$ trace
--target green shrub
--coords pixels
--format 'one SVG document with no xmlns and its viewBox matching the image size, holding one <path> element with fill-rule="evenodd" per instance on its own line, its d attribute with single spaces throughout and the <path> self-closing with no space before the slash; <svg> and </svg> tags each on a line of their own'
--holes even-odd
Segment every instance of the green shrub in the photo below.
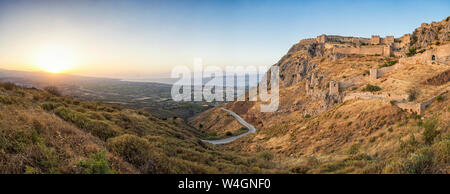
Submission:
<svg viewBox="0 0 450 194">
<path fill-rule="evenodd" d="M 40 163 L 43 167 L 45 169 L 45 173 L 53 174 L 57 174 L 58 172 L 57 165 L 58 167 L 59 162 L 59 158 L 56 153 L 56 150 L 53 148 L 49 148 L 43 143 L 42 142 L 39 146 L 42 154 L 40 161 Z"/>
<path fill-rule="evenodd" d="M 110 138 L 114 137 L 120 134 L 119 130 L 114 129 L 112 126 L 107 123 L 103 121 L 91 120 L 88 124 L 87 129 L 91 134 L 105 141 Z"/>
<path fill-rule="evenodd" d="M 79 167 L 83 169 L 82 173 L 87 174 L 114 174 L 115 172 L 110 167 L 110 165 L 107 159 L 106 153 L 105 150 L 101 150 L 96 153 L 92 153 L 88 159 L 80 161 L 78 165 Z"/>
<path fill-rule="evenodd" d="M 16 99 L 10 96 L 0 96 L 0 103 L 6 104 L 8 105 L 15 104 L 17 103 Z"/>
<path fill-rule="evenodd" d="M 433 144 L 432 149 L 435 154 L 435 158 L 436 162 L 440 162 L 446 164 L 448 164 L 450 161 L 450 139 L 445 139 L 437 143 Z"/>
<path fill-rule="evenodd" d="M 120 156 L 125 160 L 139 167 L 140 167 L 146 164 L 150 158 L 149 153 L 151 149 L 150 143 L 146 139 L 135 136 L 135 135 L 126 134 L 124 135 L 109 139 L 107 142 L 107 146 L 110 151 Z"/>
<path fill-rule="evenodd" d="M 407 54 L 405 54 L 409 57 L 414 56 L 416 53 L 416 48 L 414 47 L 410 47 Z"/>
<path fill-rule="evenodd" d="M 422 134 L 424 139 L 425 143 L 429 145 L 432 144 L 433 141 L 436 136 L 439 135 L 439 131 L 436 130 L 437 126 L 437 120 L 435 119 L 427 119 L 422 125 L 423 128 L 425 129 Z"/>
<path fill-rule="evenodd" d="M 409 89 L 408 96 L 408 101 L 410 101 L 410 102 L 415 100 L 417 97 L 416 98 L 417 94 L 417 91 L 415 89 L 411 89 L 410 91 Z"/>
<path fill-rule="evenodd" d="M 442 102 L 444 99 L 444 97 L 440 95 L 439 94 L 436 98 L 436 99 L 438 102 Z"/>
<path fill-rule="evenodd" d="M 272 160 L 274 157 L 274 156 L 271 152 L 267 151 L 262 151 L 264 152 L 260 152 L 257 156 L 257 157 L 265 160 L 268 161 Z"/>
<path fill-rule="evenodd" d="M 73 123 L 77 126 L 83 129 L 88 129 L 90 122 L 89 118 L 84 115 L 69 108 L 63 107 L 57 107 L 59 108 L 55 109 L 55 114 L 63 119 L 63 120 L 68 121 Z"/>
<path fill-rule="evenodd" d="M 432 157 L 430 153 L 421 153 L 419 154 L 413 154 L 404 164 L 403 169 L 404 167 L 404 172 L 408 174 L 422 174 L 429 173 L 429 170 L 432 165 Z"/>
<path fill-rule="evenodd" d="M 361 145 L 358 143 L 359 144 L 355 144 L 350 147 L 346 152 L 347 154 L 351 154 L 352 155 L 357 154 L 359 153 L 359 149 Z"/>
<path fill-rule="evenodd" d="M 380 68 L 387 67 L 395 65 L 397 62 L 398 64 L 398 60 L 388 60 L 382 65 L 378 67 Z"/>
<path fill-rule="evenodd" d="M 63 120 L 74 123 L 76 126 L 82 129 L 103 140 L 114 137 L 120 134 L 119 130 L 114 129 L 112 126 L 105 122 L 104 121 L 92 120 L 86 116 L 82 113 L 77 112 L 69 108 L 63 107 L 57 107 L 59 108 L 55 109 L 55 114 L 63 119 Z"/>
<path fill-rule="evenodd" d="M 312 116 L 309 114 L 307 114 L 303 117 L 306 118 L 310 118 Z"/>
<path fill-rule="evenodd" d="M 234 134 L 232 132 L 228 131 L 227 133 L 226 131 L 226 136 L 232 136 Z"/>
<path fill-rule="evenodd" d="M 378 86 L 372 85 L 371 84 L 367 84 L 365 88 L 362 89 L 363 92 L 367 92 L 365 91 L 372 92 L 379 91 L 382 89 Z"/>
<path fill-rule="evenodd" d="M 63 106 L 59 103 L 49 102 L 45 102 L 41 104 L 41 106 L 44 110 L 49 111 L 51 111 L 61 106 Z"/>
</svg>

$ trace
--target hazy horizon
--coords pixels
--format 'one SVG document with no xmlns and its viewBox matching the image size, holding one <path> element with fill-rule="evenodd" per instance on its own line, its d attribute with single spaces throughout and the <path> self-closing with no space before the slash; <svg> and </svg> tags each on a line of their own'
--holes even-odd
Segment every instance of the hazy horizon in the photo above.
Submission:
<svg viewBox="0 0 450 194">
<path fill-rule="evenodd" d="M 59 72 L 87 76 L 126 79 L 144 79 L 169 77 L 171 69 L 178 65 L 185 65 L 190 67 L 195 57 L 203 58 L 204 65 L 216 65 L 222 67 L 229 65 L 240 65 L 266 66 L 275 64 L 287 51 L 290 47 L 301 39 L 314 37 L 323 34 L 369 37 L 374 34 L 382 36 L 391 35 L 397 37 L 411 32 L 423 22 L 441 21 L 450 14 L 450 2 L 446 1 L 423 2 L 417 1 L 330 2 L 326 1 L 162 1 L 38 1 L 26 1 L 0 1 L 0 68 L 15 70 Z"/>
</svg>

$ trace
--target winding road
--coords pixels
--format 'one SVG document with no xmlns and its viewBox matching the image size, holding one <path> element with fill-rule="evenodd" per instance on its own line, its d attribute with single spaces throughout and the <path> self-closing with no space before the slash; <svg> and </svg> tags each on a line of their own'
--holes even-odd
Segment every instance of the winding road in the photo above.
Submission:
<svg viewBox="0 0 450 194">
<path fill-rule="evenodd" d="M 226 144 L 236 140 L 250 133 L 254 133 L 256 132 L 256 128 L 252 125 L 248 123 L 238 115 L 235 113 L 229 110 L 222 108 L 221 109 L 225 111 L 226 111 L 236 118 L 238 122 L 249 129 L 249 131 L 240 135 L 228 138 L 216 140 L 203 140 L 201 141 L 217 145 L 222 144 Z"/>
</svg>

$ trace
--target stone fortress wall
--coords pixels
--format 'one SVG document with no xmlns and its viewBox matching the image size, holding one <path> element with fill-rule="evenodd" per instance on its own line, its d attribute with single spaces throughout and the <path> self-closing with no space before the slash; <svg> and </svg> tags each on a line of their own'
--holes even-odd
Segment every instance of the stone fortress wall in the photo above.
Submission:
<svg viewBox="0 0 450 194">
<path fill-rule="evenodd" d="M 317 43 L 324 44 L 326 49 L 332 49 L 333 53 L 345 54 L 368 55 L 377 55 L 389 57 L 392 56 L 397 56 L 401 55 L 400 52 L 395 52 L 410 43 L 410 36 L 411 35 L 407 34 L 398 39 L 395 39 L 394 36 L 387 36 L 383 38 L 375 35 L 370 38 L 353 37 L 349 37 L 332 35 L 320 35 L 315 38 L 305 39 L 300 41 L 300 44 L 308 44 Z"/>
<path fill-rule="evenodd" d="M 439 46 L 430 50 L 424 51 L 426 52 L 416 54 L 415 56 L 402 58 L 399 61 L 399 63 L 406 64 L 433 64 L 450 65 L 450 44 L 446 44 L 446 45 Z"/>
</svg>

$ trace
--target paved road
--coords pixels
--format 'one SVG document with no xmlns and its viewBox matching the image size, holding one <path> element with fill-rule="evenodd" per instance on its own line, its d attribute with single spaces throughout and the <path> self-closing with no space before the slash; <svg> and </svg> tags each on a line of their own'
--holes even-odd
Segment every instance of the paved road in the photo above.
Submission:
<svg viewBox="0 0 450 194">
<path fill-rule="evenodd" d="M 221 109 L 225 111 L 226 111 L 236 118 L 238 122 L 249 129 L 249 131 L 243 134 L 236 136 L 228 138 L 216 140 L 203 140 L 201 141 L 205 142 L 217 145 L 229 143 L 246 135 L 250 133 L 254 133 L 256 132 L 256 128 L 252 125 L 248 123 L 238 115 L 235 113 L 229 110 L 222 108 Z"/>
</svg>

